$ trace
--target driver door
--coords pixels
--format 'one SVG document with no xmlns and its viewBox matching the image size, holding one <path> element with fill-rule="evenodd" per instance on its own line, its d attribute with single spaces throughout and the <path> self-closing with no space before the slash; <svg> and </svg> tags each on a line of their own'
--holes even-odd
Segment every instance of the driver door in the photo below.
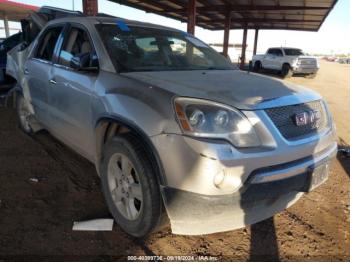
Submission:
<svg viewBox="0 0 350 262">
<path fill-rule="evenodd" d="M 92 42 L 87 30 L 78 24 L 76 25 L 71 25 L 69 31 L 65 35 L 62 47 L 58 52 L 57 61 L 55 61 L 52 72 L 52 76 L 50 82 L 49 94 L 50 120 L 51 132 L 84 156 L 89 159 L 93 159 L 92 155 L 94 144 L 93 133 L 94 127 L 92 122 L 91 105 L 91 97 L 94 91 L 95 84 L 98 74 L 97 72 L 79 71 L 72 68 L 71 63 L 72 58 L 78 56 L 85 54 L 93 54 L 94 50 Z"/>
<path fill-rule="evenodd" d="M 283 62 L 282 56 L 283 58 L 283 53 L 281 49 L 275 49 L 275 58 L 272 62 L 272 68 L 275 70 L 281 70 Z"/>
<path fill-rule="evenodd" d="M 270 69 L 274 69 L 275 59 L 276 61 L 276 56 L 275 49 L 269 49 L 266 54 L 262 64 L 263 68 Z"/>
</svg>

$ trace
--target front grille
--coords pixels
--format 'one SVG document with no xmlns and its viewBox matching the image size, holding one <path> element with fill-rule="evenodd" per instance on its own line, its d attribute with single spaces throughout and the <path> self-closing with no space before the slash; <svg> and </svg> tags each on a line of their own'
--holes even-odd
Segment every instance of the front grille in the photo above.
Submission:
<svg viewBox="0 0 350 262">
<path fill-rule="evenodd" d="M 283 136 L 285 138 L 289 140 L 296 140 L 302 138 L 306 136 L 315 134 L 324 130 L 328 125 L 328 118 L 326 110 L 323 102 L 319 101 L 309 102 L 309 103 L 294 105 L 273 108 L 265 110 L 265 111 L 275 125 Z M 318 112 L 318 119 L 314 122 L 309 121 L 302 125 L 298 125 L 296 120 L 296 116 L 305 113 L 310 114 L 310 112 Z"/>
<path fill-rule="evenodd" d="M 315 59 L 301 59 L 299 60 L 300 64 L 301 65 L 316 65 L 317 63 Z"/>
</svg>

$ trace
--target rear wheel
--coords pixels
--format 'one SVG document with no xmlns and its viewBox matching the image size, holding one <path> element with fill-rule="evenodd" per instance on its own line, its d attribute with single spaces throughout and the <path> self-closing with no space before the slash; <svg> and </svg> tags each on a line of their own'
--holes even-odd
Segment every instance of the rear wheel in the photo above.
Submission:
<svg viewBox="0 0 350 262">
<path fill-rule="evenodd" d="M 17 114 L 19 126 L 24 132 L 28 134 L 32 134 L 33 132 L 32 128 L 30 124 L 30 119 L 32 116 L 31 111 L 30 113 L 28 102 L 26 101 L 24 97 L 21 93 L 17 93 L 17 105 L 16 103 Z"/>
<path fill-rule="evenodd" d="M 259 72 L 261 69 L 262 68 L 261 63 L 260 61 L 256 61 L 254 64 L 253 69 L 254 72 Z"/>
<path fill-rule="evenodd" d="M 293 73 L 292 69 L 289 64 L 283 64 L 281 72 L 281 76 L 284 78 L 288 78 L 292 77 Z"/>
<path fill-rule="evenodd" d="M 162 212 L 162 205 L 159 187 L 152 164 L 146 150 L 138 140 L 132 135 L 123 135 L 125 136 L 115 137 L 107 144 L 103 150 L 103 158 L 101 164 L 101 172 L 102 188 L 110 211 L 118 225 L 127 233 L 136 237 L 144 237 L 155 229 L 160 220 Z"/>
</svg>

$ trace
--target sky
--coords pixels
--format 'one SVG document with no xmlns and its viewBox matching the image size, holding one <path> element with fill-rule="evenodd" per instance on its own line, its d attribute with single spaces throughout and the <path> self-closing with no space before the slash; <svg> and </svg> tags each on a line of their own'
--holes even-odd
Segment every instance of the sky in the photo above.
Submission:
<svg viewBox="0 0 350 262">
<path fill-rule="evenodd" d="M 317 54 L 337 54 L 350 53 L 350 0 L 338 0 L 337 4 L 324 23 L 318 32 L 308 32 L 277 30 L 262 30 L 259 32 L 258 53 L 264 53 L 268 47 L 282 46 L 297 47 L 302 49 L 308 53 Z M 139 10 L 114 3 L 107 0 L 99 0 L 99 12 L 105 13 L 124 18 L 164 25 L 186 31 L 186 23 L 182 23 L 178 21 L 153 14 L 143 12 Z M 51 6 L 82 11 L 82 0 L 13 0 L 13 1 L 40 6 L 46 5 Z M 207 43 L 222 43 L 223 39 L 223 31 L 212 31 L 196 27 L 196 31 L 195 36 Z M 238 44 L 242 42 L 242 38 L 243 34 L 242 30 L 231 30 L 230 35 L 230 43 Z M 253 48 L 254 36 L 254 31 L 248 30 L 248 52 Z M 9 27 L 18 28 L 19 23 L 11 23 Z"/>
</svg>

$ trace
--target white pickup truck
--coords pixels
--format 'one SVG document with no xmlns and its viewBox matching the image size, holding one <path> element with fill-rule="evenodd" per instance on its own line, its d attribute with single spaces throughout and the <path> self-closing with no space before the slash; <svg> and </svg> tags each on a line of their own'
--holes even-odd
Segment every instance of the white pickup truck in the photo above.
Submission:
<svg viewBox="0 0 350 262">
<path fill-rule="evenodd" d="M 279 47 L 281 48 L 269 48 L 265 55 L 257 55 L 253 56 L 251 64 L 253 71 L 257 72 L 263 69 L 273 70 L 278 72 L 285 78 L 290 77 L 294 74 L 300 74 L 304 75 L 309 78 L 314 78 L 319 70 L 319 64 L 317 58 L 311 56 L 305 55 L 301 49 L 293 48 Z"/>
</svg>

